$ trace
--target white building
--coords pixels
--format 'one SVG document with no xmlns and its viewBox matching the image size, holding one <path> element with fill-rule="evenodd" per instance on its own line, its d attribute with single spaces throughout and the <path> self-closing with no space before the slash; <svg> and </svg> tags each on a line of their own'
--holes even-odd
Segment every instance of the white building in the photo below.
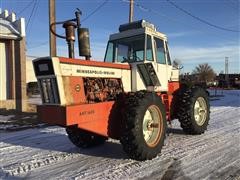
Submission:
<svg viewBox="0 0 240 180">
<path fill-rule="evenodd" d="M 35 76 L 33 67 L 32 60 L 36 59 L 37 58 L 39 57 L 31 56 L 27 56 L 26 61 L 26 83 L 33 82 L 37 82 L 36 76 Z"/>
<path fill-rule="evenodd" d="M 6 10 L 2 11 L 0 9 L 0 108 L 15 109 L 20 111 L 24 111 L 26 107 L 25 103 L 26 101 L 26 65 L 25 44 L 25 19 L 21 18 L 17 19 L 15 13 L 10 13 Z"/>
</svg>

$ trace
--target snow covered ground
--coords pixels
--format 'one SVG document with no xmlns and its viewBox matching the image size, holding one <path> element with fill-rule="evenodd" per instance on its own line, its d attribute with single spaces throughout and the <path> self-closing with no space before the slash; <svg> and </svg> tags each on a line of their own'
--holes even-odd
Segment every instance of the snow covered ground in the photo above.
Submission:
<svg viewBox="0 0 240 180">
<path fill-rule="evenodd" d="M 98 179 L 194 179 L 225 179 L 229 180 L 236 179 L 240 179 L 240 91 L 223 91 L 224 97 L 219 97 L 211 102 L 211 117 L 209 127 L 205 134 L 195 136 L 189 135 L 185 135 L 182 131 L 177 121 L 173 123 L 173 128 L 169 129 L 169 134 L 166 139 L 164 148 L 159 156 L 150 161 L 140 162 L 128 159 L 118 141 L 110 140 L 103 145 L 98 147 L 86 150 L 80 149 L 71 144 L 67 137 L 64 129 L 59 127 L 48 127 L 23 130 L 24 131 L 8 132 L 0 131 L 0 179 Z"/>
</svg>

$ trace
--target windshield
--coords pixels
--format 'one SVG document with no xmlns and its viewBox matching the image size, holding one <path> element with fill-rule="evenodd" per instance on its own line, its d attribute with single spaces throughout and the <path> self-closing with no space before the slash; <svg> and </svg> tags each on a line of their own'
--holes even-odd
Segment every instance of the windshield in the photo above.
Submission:
<svg viewBox="0 0 240 180">
<path fill-rule="evenodd" d="M 120 39 L 109 42 L 105 57 L 105 62 L 112 62 L 115 60 L 118 62 L 134 62 L 143 61 L 144 59 L 145 40 L 145 36 L 144 34 L 142 35 L 125 38 Z"/>
</svg>

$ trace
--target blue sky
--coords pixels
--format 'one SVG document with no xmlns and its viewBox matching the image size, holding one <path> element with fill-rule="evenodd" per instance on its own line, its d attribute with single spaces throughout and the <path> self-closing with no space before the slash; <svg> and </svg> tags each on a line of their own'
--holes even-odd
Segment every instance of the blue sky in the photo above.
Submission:
<svg viewBox="0 0 240 180">
<path fill-rule="evenodd" d="M 184 67 L 183 72 L 192 72 L 195 66 L 201 63 L 209 63 L 217 73 L 224 71 L 224 61 L 226 56 L 229 57 L 229 73 L 240 73 L 240 53 L 240 40 L 239 32 L 234 32 L 222 30 L 208 25 L 199 21 L 183 12 L 175 7 L 166 0 L 135 0 L 134 15 L 134 20 L 145 19 L 155 24 L 160 32 L 167 34 L 169 42 L 170 50 L 172 59 L 178 59 L 183 63 Z M 48 56 L 49 51 L 48 44 L 48 0 L 0 0 L 0 8 L 16 12 L 18 17 L 23 17 L 26 19 L 27 29 L 27 54 L 34 56 Z M 82 23 L 82 27 L 88 27 L 90 30 L 90 36 L 92 55 L 94 60 L 103 60 L 106 46 L 109 34 L 117 32 L 119 25 L 128 22 L 129 3 L 125 0 L 109 0 L 101 9 L 84 21 Z M 222 28 L 229 29 L 236 31 L 240 31 L 240 0 L 170 0 L 180 7 L 193 15 Z M 75 9 L 77 7 L 83 11 L 82 20 L 86 17 L 106 0 L 56 0 L 57 21 L 73 18 Z M 67 47 L 64 40 L 58 39 L 57 43 L 58 47 L 58 55 L 63 56 L 67 56 Z M 36 1 L 36 8 L 30 20 L 29 19 L 32 10 L 34 6 L 34 1 Z M 63 32 L 61 26 L 58 27 L 58 34 Z M 21 12 L 28 4 L 30 6 Z"/>
</svg>

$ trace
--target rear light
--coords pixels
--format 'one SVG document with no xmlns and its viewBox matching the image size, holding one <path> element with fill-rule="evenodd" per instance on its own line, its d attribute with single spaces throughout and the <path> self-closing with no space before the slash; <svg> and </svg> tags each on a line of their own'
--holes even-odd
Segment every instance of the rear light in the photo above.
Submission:
<svg viewBox="0 0 240 180">
<path fill-rule="evenodd" d="M 56 78 L 55 77 L 53 78 L 43 78 L 39 79 L 39 83 L 41 91 L 42 102 L 45 104 L 60 104 L 59 94 L 58 89 Z"/>
</svg>

